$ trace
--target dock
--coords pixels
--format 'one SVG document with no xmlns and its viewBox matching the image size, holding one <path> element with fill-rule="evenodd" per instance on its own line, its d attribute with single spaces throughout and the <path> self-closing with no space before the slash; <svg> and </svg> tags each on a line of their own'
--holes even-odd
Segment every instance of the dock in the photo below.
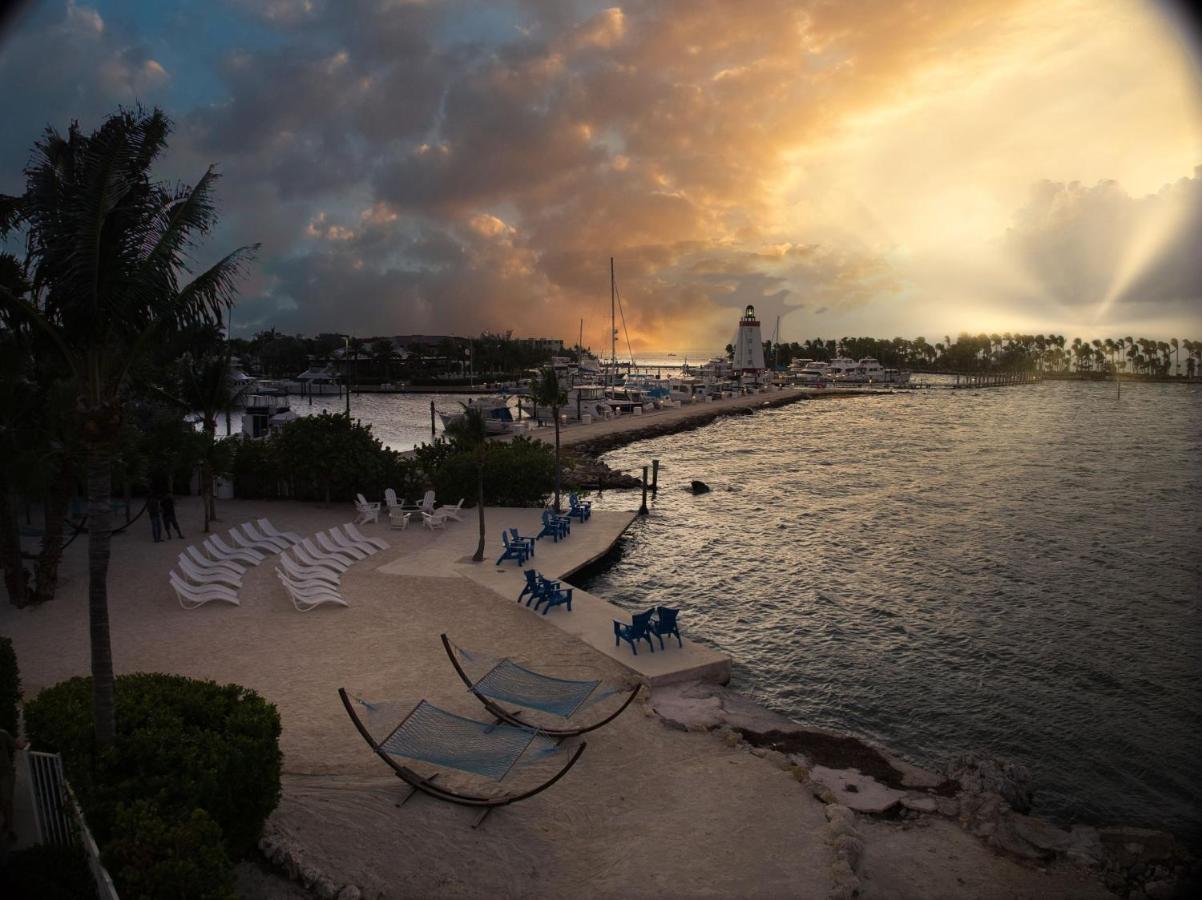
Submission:
<svg viewBox="0 0 1202 900">
<path fill-rule="evenodd" d="M 487 508 L 487 551 L 484 563 L 471 562 L 478 537 L 474 510 L 466 511 L 462 521 L 421 550 L 404 556 L 375 570 L 382 575 L 459 575 L 491 590 L 500 602 L 514 604 L 525 583 L 524 570 L 533 568 L 547 578 L 560 580 L 570 587 L 570 576 L 606 556 L 638 517 L 633 511 L 595 511 L 587 522 L 574 521 L 570 536 L 557 543 L 548 538 L 537 541 L 535 557 L 520 568 L 514 561 L 494 564 L 500 553 L 500 528 L 516 527 L 522 535 L 533 536 L 541 529 L 541 508 Z M 725 684 L 731 677 L 731 657 L 688 638 L 689 614 L 687 603 L 681 607 L 682 648 L 677 646 L 675 638 L 665 640 L 665 650 L 652 652 L 644 643 L 636 656 L 625 642 L 615 648 L 613 621 L 629 622 L 632 612 L 573 586 L 572 610 L 560 605 L 545 615 L 529 610 L 533 627 L 555 627 L 574 636 L 624 666 L 631 674 L 651 686 L 694 680 Z"/>
</svg>

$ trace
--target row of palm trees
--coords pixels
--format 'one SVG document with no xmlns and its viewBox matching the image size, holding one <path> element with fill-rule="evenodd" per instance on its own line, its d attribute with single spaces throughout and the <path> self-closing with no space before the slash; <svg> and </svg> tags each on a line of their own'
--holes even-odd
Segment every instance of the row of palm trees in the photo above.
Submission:
<svg viewBox="0 0 1202 900">
<path fill-rule="evenodd" d="M 930 344 L 925 337 L 884 339 L 860 337 L 848 337 L 766 345 L 766 358 L 783 367 L 794 358 L 828 360 L 836 356 L 875 357 L 887 366 L 953 371 L 974 371 L 991 370 L 1093 373 L 1102 372 L 1121 372 L 1163 377 L 1184 375 L 1190 379 L 1202 373 L 1202 341 L 1174 338 L 1164 341 L 1130 337 L 1067 340 L 1064 335 L 1007 333 L 975 334 L 962 333 L 954 340 L 949 336 Z"/>
</svg>

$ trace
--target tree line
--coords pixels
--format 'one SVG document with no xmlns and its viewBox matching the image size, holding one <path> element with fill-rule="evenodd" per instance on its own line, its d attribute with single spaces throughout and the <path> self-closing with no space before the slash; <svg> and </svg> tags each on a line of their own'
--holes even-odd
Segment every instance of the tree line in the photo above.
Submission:
<svg viewBox="0 0 1202 900">
<path fill-rule="evenodd" d="M 1049 373 L 1124 373 L 1163 377 L 1184 375 L 1190 379 L 1202 373 L 1202 341 L 1175 338 L 1163 341 L 1128 336 L 1087 340 L 1056 335 L 1008 333 L 976 334 L 963 333 L 930 344 L 926 339 L 848 337 L 764 344 L 766 364 L 782 369 L 795 359 L 827 361 L 839 356 L 854 358 L 873 357 L 888 367 L 957 372 L 1006 371 L 1037 371 Z"/>
</svg>

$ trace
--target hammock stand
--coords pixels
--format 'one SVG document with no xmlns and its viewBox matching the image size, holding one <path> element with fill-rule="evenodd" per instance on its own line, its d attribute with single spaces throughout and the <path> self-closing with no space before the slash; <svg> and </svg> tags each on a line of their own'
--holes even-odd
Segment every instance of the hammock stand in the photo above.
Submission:
<svg viewBox="0 0 1202 900">
<path fill-rule="evenodd" d="M 368 744 L 393 770 L 395 775 L 409 785 L 411 792 L 397 805 L 402 805 L 419 791 L 437 799 L 460 805 L 476 808 L 479 812 L 472 824 L 473 829 L 477 828 L 493 809 L 526 799 L 544 791 L 558 781 L 572 768 L 588 745 L 582 742 L 576 749 L 566 764 L 548 780 L 530 790 L 493 797 L 488 797 L 458 792 L 433 784 L 436 774 L 426 778 L 392 758 L 371 735 L 355 711 L 345 688 L 339 688 L 338 692 L 348 715 L 361 735 Z M 406 720 L 419 707 L 415 707 L 396 728 Z M 520 723 L 520 727 L 529 729 L 527 725 Z"/>
<path fill-rule="evenodd" d="M 493 700 L 477 691 L 475 683 L 464 670 L 456 658 L 453 646 L 444 632 L 440 637 L 451 664 L 470 691 L 497 720 L 506 724 L 527 728 L 534 727 L 520 718 L 520 712 L 510 712 Z M 642 685 L 637 683 L 619 707 L 608 716 L 588 726 L 571 728 L 553 728 L 537 726 L 544 734 L 561 740 L 569 737 L 578 736 L 602 727 L 619 716 L 626 709 L 639 693 Z"/>
</svg>

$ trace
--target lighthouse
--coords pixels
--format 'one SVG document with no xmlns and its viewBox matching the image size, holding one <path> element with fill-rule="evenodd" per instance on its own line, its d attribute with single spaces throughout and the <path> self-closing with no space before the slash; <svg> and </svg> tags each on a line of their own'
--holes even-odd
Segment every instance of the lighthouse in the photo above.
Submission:
<svg viewBox="0 0 1202 900">
<path fill-rule="evenodd" d="M 738 329 L 733 343 L 734 349 L 733 369 L 741 376 L 750 375 L 755 379 L 765 368 L 764 356 L 759 323 L 753 305 L 748 305 L 738 325 Z"/>
</svg>

